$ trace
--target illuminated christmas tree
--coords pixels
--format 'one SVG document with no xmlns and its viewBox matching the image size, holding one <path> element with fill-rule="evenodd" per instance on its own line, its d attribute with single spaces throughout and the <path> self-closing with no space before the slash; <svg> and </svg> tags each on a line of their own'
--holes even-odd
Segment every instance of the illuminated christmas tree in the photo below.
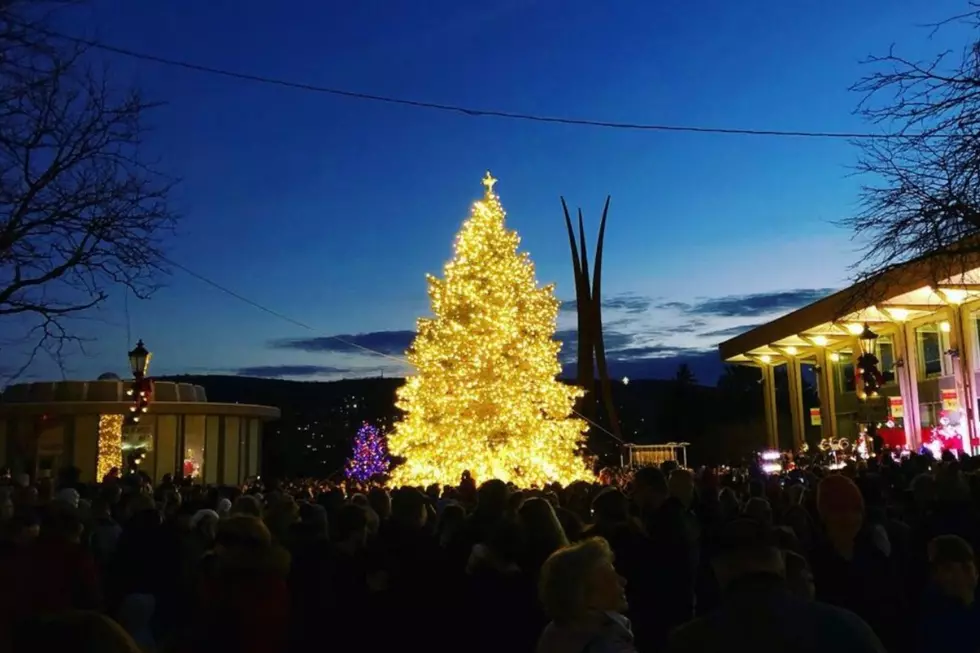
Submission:
<svg viewBox="0 0 980 653">
<path fill-rule="evenodd" d="M 407 356 L 417 371 L 398 392 L 398 405 L 406 414 L 387 439 L 392 453 L 406 460 L 392 472 L 392 482 L 397 485 L 458 484 L 465 469 L 480 482 L 495 478 L 525 486 L 592 478 L 579 452 L 587 424 L 572 416 L 573 406 L 581 391 L 558 380 L 560 342 L 553 340 L 559 305 L 552 286 L 538 287 L 532 261 L 527 253 L 518 252 L 519 236 L 504 226 L 505 213 L 493 188 L 495 181 L 487 172 L 484 199 L 475 203 L 456 240 L 454 257 L 445 267 L 443 278 L 427 277 L 433 317 L 418 320 L 417 336 Z"/>
<path fill-rule="evenodd" d="M 387 474 L 390 462 L 384 437 L 377 427 L 365 422 L 360 428 L 354 438 L 352 449 L 352 456 L 348 459 L 346 467 L 346 476 L 360 482 L 365 482 L 376 476 Z"/>
</svg>

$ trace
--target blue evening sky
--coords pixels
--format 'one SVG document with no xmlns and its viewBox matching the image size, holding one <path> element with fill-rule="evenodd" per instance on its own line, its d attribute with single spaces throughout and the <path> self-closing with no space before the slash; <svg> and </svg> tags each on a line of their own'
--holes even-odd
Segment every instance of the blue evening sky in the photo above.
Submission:
<svg viewBox="0 0 980 653">
<path fill-rule="evenodd" d="M 149 146 L 183 182 L 175 198 L 184 218 L 170 254 L 184 266 L 314 328 L 306 330 L 265 313 L 178 271 L 151 301 L 129 301 L 132 338 L 142 337 L 154 354 L 153 373 L 212 372 L 326 378 L 400 372 L 397 360 L 352 353 L 325 337 L 338 334 L 396 355 L 428 307 L 424 274 L 440 271 L 487 167 L 494 172 L 511 227 L 518 229 L 543 282 L 557 282 L 559 298 L 572 298 L 570 262 L 558 196 L 585 210 L 592 235 L 605 195 L 612 195 L 605 261 L 606 319 L 620 373 L 666 375 L 687 356 L 709 375 L 717 368 L 713 346 L 739 326 L 758 323 L 844 283 L 857 254 L 849 236 L 829 223 L 855 211 L 860 180 L 848 176 L 857 151 L 845 141 L 642 132 L 521 122 L 380 104 L 245 82 L 105 54 L 119 80 L 135 79 L 151 97 L 168 103 L 153 113 Z M 96 0 L 67 20 L 63 30 L 147 53 L 260 75 L 381 95 L 508 111 L 630 122 L 789 130 L 866 131 L 847 87 L 867 71 L 858 61 L 895 43 L 911 58 L 963 43 L 960 29 L 929 39 L 921 25 L 963 11 L 963 0 L 750 0 L 742 3 L 717 0 L 501 0 L 484 4 L 467 0 L 296 0 L 280 3 L 239 0 L 146 2 Z M 70 361 L 68 376 L 87 379 L 107 370 L 123 372 L 128 346 L 121 294 L 85 327 L 99 338 Z M 34 379 L 57 374 L 43 359 L 30 370 Z M 559 328 L 573 325 L 566 311 Z"/>
</svg>

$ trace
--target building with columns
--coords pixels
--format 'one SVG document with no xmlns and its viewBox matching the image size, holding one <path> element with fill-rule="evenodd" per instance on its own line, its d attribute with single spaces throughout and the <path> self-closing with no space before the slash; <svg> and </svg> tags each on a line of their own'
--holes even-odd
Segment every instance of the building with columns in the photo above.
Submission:
<svg viewBox="0 0 980 653">
<path fill-rule="evenodd" d="M 768 445 L 778 448 L 775 370 L 784 365 L 788 382 L 794 448 L 801 448 L 808 430 L 819 428 L 820 438 L 855 438 L 873 423 L 889 445 L 902 444 L 915 449 L 933 440 L 971 453 L 977 450 L 979 428 L 977 411 L 980 376 L 980 260 L 969 270 L 949 278 L 948 273 L 937 275 L 934 262 L 915 262 L 896 267 L 869 282 L 850 287 L 719 344 L 720 354 L 726 363 L 761 367 Z M 867 348 L 877 357 L 881 383 L 873 393 L 867 392 L 857 362 Z M 819 399 L 819 407 L 804 410 L 803 379 L 813 377 Z"/>
<path fill-rule="evenodd" d="M 153 384 L 152 398 L 137 424 L 127 426 L 125 417 L 133 407 L 132 384 L 108 374 L 98 380 L 24 383 L 7 387 L 0 399 L 0 466 L 9 467 L 13 473 L 28 473 L 34 477 L 55 474 L 64 467 L 77 467 L 82 482 L 99 482 L 109 469 L 135 465 L 156 482 L 169 473 L 176 478 L 189 477 L 200 483 L 236 485 L 261 473 L 262 423 L 281 417 L 277 407 L 208 401 L 203 387 L 190 384 L 158 381 Z"/>
</svg>

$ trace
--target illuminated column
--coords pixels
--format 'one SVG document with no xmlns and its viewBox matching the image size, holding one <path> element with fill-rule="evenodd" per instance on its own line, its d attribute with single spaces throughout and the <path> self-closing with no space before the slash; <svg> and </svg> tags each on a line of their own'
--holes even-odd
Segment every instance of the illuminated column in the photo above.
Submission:
<svg viewBox="0 0 980 653">
<path fill-rule="evenodd" d="M 114 468 L 121 474 L 123 465 L 122 446 L 122 432 L 125 417 L 121 415 L 100 415 L 98 429 L 98 440 L 97 444 L 98 450 L 96 474 L 96 481 L 101 483 L 106 475 Z"/>
<path fill-rule="evenodd" d="M 972 440 L 976 435 L 976 426 L 974 419 L 976 400 L 973 388 L 972 370 L 969 353 L 969 342 L 965 337 L 963 312 L 958 305 L 950 305 L 948 309 L 948 322 L 942 324 L 942 330 L 948 334 L 950 348 L 948 354 L 951 358 L 952 367 L 955 379 L 958 408 L 962 416 L 961 423 L 965 421 L 965 428 L 959 429 L 963 440 L 963 447 L 965 452 L 972 452 Z"/>
<path fill-rule="evenodd" d="M 918 375 L 918 363 L 915 351 L 915 336 L 914 329 L 906 324 L 900 324 L 895 332 L 896 358 L 896 374 L 902 400 L 903 413 L 902 417 L 907 446 L 911 449 L 916 450 L 921 446 L 921 433 L 917 379 Z"/>
<path fill-rule="evenodd" d="M 775 386 L 774 367 L 770 363 L 763 362 L 759 365 L 762 371 L 762 379 L 764 402 L 767 443 L 770 449 L 779 449 L 777 414 L 777 410 Z"/>
<path fill-rule="evenodd" d="M 959 349 L 962 373 L 964 380 L 964 388 L 966 416 L 970 430 L 969 434 L 971 439 L 977 437 L 978 430 L 977 417 L 978 395 L 975 372 L 978 368 L 976 340 L 977 336 L 974 332 L 974 326 L 971 311 L 957 307 L 958 319 L 960 330 L 960 344 Z M 965 450 L 974 454 L 973 448 L 969 447 Z"/>
<path fill-rule="evenodd" d="M 860 401 L 864 401 L 866 397 L 864 386 L 864 380 L 861 374 L 858 373 L 858 362 L 863 352 L 862 345 L 860 339 L 856 337 L 850 337 L 851 359 L 851 366 L 854 382 L 854 386 L 856 395 Z"/>
<path fill-rule="evenodd" d="M 800 451 L 805 440 L 804 406 L 803 402 L 801 364 L 796 356 L 787 355 L 786 360 L 787 376 L 792 426 L 793 447 L 794 451 Z"/>
<path fill-rule="evenodd" d="M 825 349 L 821 347 L 815 350 L 816 364 L 816 375 L 818 396 L 820 404 L 821 427 L 821 439 L 837 439 L 837 425 L 835 405 L 834 368 L 834 363 L 831 359 L 837 355 L 829 355 Z"/>
</svg>

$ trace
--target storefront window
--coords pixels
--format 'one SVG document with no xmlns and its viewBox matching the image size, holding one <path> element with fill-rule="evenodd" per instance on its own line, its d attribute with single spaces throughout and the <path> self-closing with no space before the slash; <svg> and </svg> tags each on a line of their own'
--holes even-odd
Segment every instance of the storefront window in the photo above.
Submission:
<svg viewBox="0 0 980 653">
<path fill-rule="evenodd" d="M 972 340 L 977 352 L 980 352 L 980 312 L 975 312 L 971 314 L 972 336 Z M 975 357 L 977 360 L 977 365 L 980 369 L 980 357 Z M 966 338 L 970 340 L 970 337 Z"/>
<path fill-rule="evenodd" d="M 855 391 L 854 367 L 852 354 L 848 351 L 837 352 L 838 359 L 834 364 L 835 385 L 838 394 L 841 394 Z"/>
<path fill-rule="evenodd" d="M 184 451 L 182 473 L 183 477 L 198 480 L 203 479 L 205 446 L 205 415 L 186 415 L 184 419 Z"/>
<path fill-rule="evenodd" d="M 919 373 L 920 378 L 931 378 L 944 375 L 944 356 L 946 337 L 937 324 L 929 324 L 916 329 L 916 336 Z"/>
<path fill-rule="evenodd" d="M 124 426 L 122 436 L 123 461 L 127 470 L 138 468 L 152 475 L 155 468 L 155 463 L 152 457 L 155 419 L 145 416 L 137 423 Z"/>
<path fill-rule="evenodd" d="M 891 336 L 882 336 L 878 338 L 876 345 L 876 355 L 879 361 L 879 369 L 883 377 L 886 384 L 895 383 L 895 349 Z"/>
<path fill-rule="evenodd" d="M 939 416 L 941 409 L 941 404 L 937 403 L 927 403 L 925 404 L 920 404 L 920 423 L 922 427 L 929 427 L 937 425 L 939 422 Z"/>
</svg>

